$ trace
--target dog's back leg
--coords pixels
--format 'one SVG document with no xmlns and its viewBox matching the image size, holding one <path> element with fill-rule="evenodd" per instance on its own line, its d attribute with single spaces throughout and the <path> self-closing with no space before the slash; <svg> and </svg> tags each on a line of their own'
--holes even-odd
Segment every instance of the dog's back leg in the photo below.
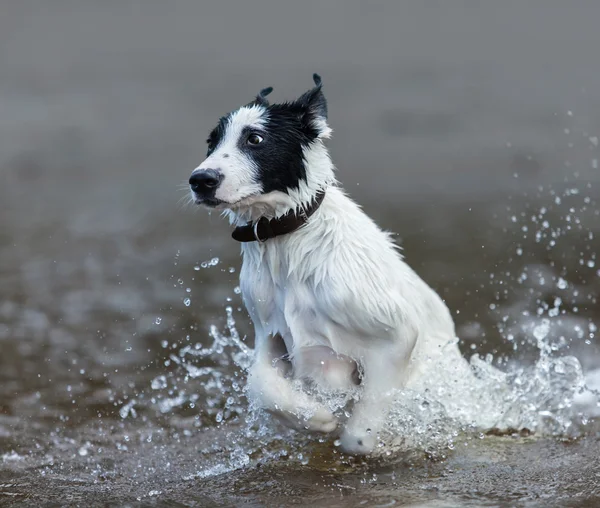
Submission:
<svg viewBox="0 0 600 508">
<path fill-rule="evenodd" d="M 281 345 L 282 341 L 280 335 L 272 336 L 257 328 L 255 352 L 255 360 L 249 371 L 247 393 L 250 403 L 256 407 L 265 409 L 281 419 L 289 426 L 302 430 L 306 430 L 329 433 L 337 428 L 337 419 L 333 414 L 303 391 L 293 385 L 293 380 L 288 376 L 289 364 L 285 359 L 285 349 Z"/>
</svg>

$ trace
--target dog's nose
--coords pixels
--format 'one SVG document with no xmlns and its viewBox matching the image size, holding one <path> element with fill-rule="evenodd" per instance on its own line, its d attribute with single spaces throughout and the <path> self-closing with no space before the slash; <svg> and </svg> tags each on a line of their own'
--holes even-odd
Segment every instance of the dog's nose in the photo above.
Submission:
<svg viewBox="0 0 600 508">
<path fill-rule="evenodd" d="M 190 177 L 189 182 L 191 189 L 195 192 L 201 193 L 214 190 L 219 184 L 222 178 L 221 173 L 213 169 L 203 169 L 205 170 L 194 171 Z"/>
</svg>

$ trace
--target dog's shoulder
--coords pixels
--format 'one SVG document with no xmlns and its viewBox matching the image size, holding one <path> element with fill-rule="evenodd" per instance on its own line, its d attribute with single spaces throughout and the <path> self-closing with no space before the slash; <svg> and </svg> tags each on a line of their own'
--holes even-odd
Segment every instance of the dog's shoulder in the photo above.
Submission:
<svg viewBox="0 0 600 508">
<path fill-rule="evenodd" d="M 329 315 L 347 321 L 347 326 L 364 331 L 384 328 L 391 329 L 403 324 L 409 325 L 419 313 L 419 307 L 425 299 L 429 298 L 431 290 L 403 260 L 398 248 L 388 233 L 384 231 L 352 200 L 340 188 L 331 188 L 328 192 L 322 206 L 310 227 L 289 238 L 287 249 L 289 272 L 296 284 L 305 284 L 315 299 L 315 305 Z"/>
</svg>

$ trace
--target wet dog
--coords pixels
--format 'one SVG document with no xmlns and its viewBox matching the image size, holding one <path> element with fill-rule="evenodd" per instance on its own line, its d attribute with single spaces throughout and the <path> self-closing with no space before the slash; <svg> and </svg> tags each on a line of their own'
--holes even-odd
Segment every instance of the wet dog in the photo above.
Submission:
<svg viewBox="0 0 600 508">
<path fill-rule="evenodd" d="M 342 448 L 348 453 L 369 454 L 377 444 L 377 433 L 383 428 L 391 405 L 400 390 L 419 382 L 441 355 L 458 365 L 465 363 L 458 350 L 453 320 L 442 299 L 406 264 L 389 234 L 381 230 L 339 186 L 325 142 L 331 135 L 321 77 L 313 75 L 315 86 L 294 101 L 271 105 L 266 98 L 272 88 L 263 89 L 253 101 L 221 118 L 209 136 L 207 157 L 193 172 L 189 180 L 194 202 L 225 212 L 234 226 L 233 237 L 242 244 L 243 262 L 240 276 L 243 299 L 255 327 L 255 359 L 249 373 L 247 394 L 252 404 L 277 414 L 292 426 L 318 432 L 339 433 Z M 296 381 L 305 379 L 330 390 L 354 390 L 359 383 L 358 398 L 347 421 L 342 426 L 335 415 Z"/>
</svg>

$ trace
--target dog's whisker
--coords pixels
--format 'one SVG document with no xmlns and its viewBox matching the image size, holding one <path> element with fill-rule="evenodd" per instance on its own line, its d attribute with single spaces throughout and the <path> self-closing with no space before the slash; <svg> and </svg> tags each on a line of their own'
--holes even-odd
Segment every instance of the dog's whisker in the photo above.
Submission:
<svg viewBox="0 0 600 508">
<path fill-rule="evenodd" d="M 177 202 L 177 205 L 180 210 L 183 210 L 191 207 L 191 205 L 195 204 L 194 200 L 191 194 L 189 192 L 179 198 Z"/>
</svg>

